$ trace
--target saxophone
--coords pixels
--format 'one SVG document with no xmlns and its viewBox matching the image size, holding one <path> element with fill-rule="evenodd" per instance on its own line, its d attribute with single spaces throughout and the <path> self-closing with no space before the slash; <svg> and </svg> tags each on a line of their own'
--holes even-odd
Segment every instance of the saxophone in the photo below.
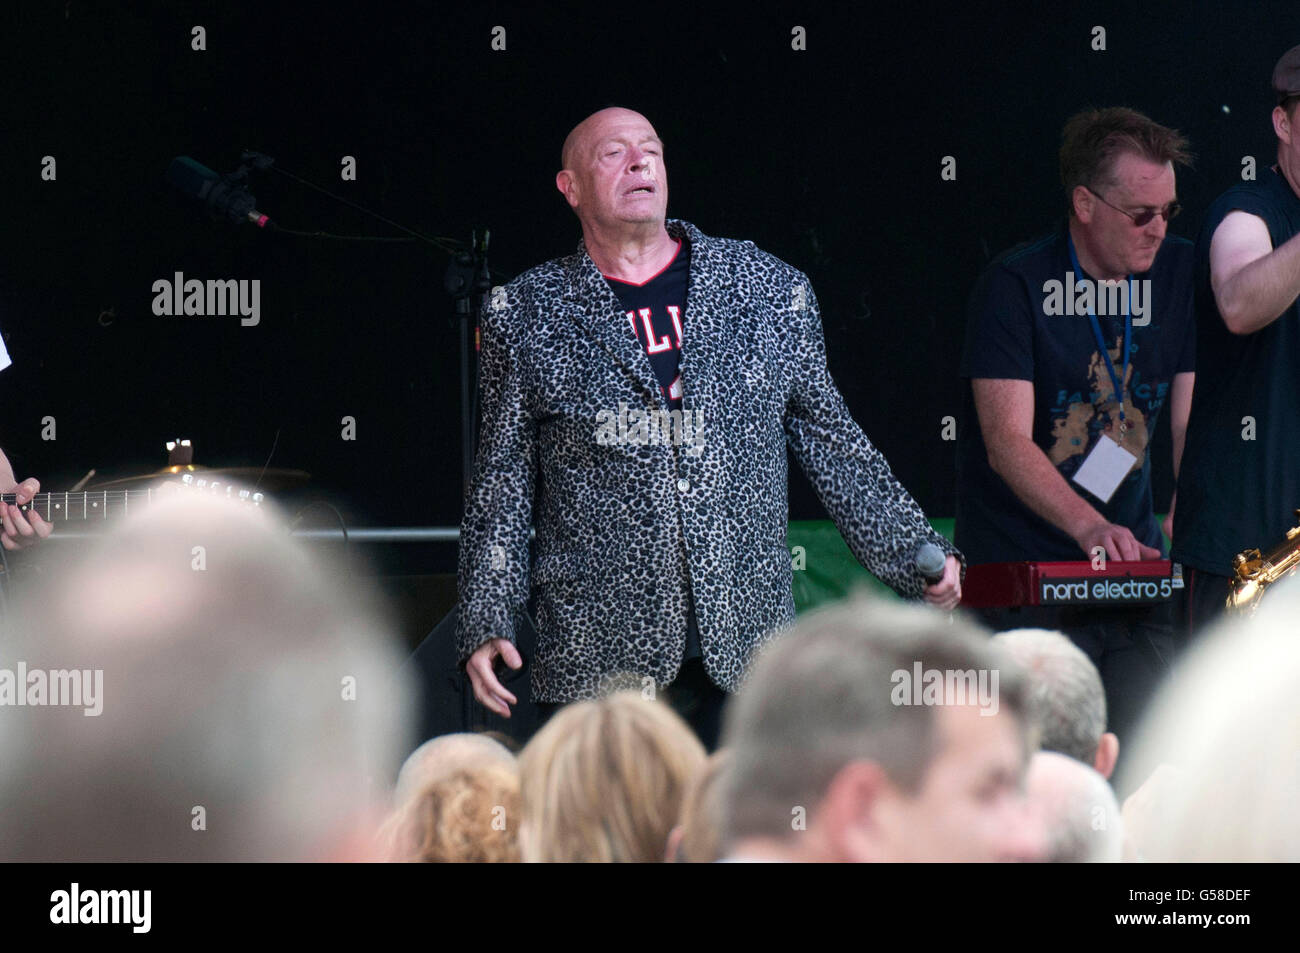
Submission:
<svg viewBox="0 0 1300 953">
<path fill-rule="evenodd" d="M 1274 582 L 1295 572 L 1300 566 L 1300 525 L 1288 530 L 1284 539 L 1265 555 L 1258 549 L 1250 549 L 1237 554 L 1233 560 L 1233 573 L 1230 593 L 1226 601 L 1227 610 L 1248 616 L 1253 615 L 1266 588 Z M 1296 509 L 1296 518 L 1300 522 L 1300 509 Z"/>
</svg>

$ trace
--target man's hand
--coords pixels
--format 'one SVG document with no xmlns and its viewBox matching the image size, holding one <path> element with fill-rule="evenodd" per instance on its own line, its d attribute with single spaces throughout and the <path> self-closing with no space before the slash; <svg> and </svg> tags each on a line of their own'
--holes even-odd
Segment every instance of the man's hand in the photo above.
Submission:
<svg viewBox="0 0 1300 953">
<path fill-rule="evenodd" d="M 15 504 L 0 504 L 0 523 L 2 527 L 0 534 L 0 545 L 11 551 L 24 549 L 33 545 L 50 535 L 53 527 L 39 516 L 34 508 L 25 515 Z M 32 477 L 4 492 L 15 492 L 19 505 L 30 502 L 39 491 L 39 482 Z"/>
<path fill-rule="evenodd" d="M 960 562 L 955 556 L 951 555 L 946 558 L 944 573 L 940 581 L 926 587 L 924 596 L 925 601 L 942 610 L 949 611 L 956 608 L 961 599 Z"/>
<path fill-rule="evenodd" d="M 1139 542 L 1127 527 L 1103 521 L 1092 525 L 1075 537 L 1075 541 L 1087 556 L 1091 560 L 1095 548 L 1100 546 L 1104 549 L 1108 559 L 1118 561 L 1132 561 L 1146 559 L 1160 559 L 1162 555 L 1160 551 Z"/>
<path fill-rule="evenodd" d="M 501 684 L 494 673 L 494 661 L 499 655 L 511 669 L 519 669 L 522 665 L 522 659 L 514 645 L 508 639 L 498 638 L 484 643 L 468 659 L 466 669 L 471 681 L 474 693 L 479 702 L 492 711 L 506 718 L 510 717 L 510 704 L 517 704 L 517 698 Z"/>
</svg>

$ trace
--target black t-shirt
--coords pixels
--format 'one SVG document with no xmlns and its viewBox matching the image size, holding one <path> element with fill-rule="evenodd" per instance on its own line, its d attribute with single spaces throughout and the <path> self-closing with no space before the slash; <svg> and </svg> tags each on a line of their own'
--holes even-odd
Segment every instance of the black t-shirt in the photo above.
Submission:
<svg viewBox="0 0 1300 953">
<path fill-rule="evenodd" d="M 1107 503 L 1070 480 L 1104 433 L 1114 437 L 1119 421 L 1115 391 L 1087 313 L 1062 313 L 1063 297 L 1051 302 L 1046 282 L 1054 281 L 1064 288 L 1072 267 L 1064 225 L 1057 232 L 1004 253 L 980 276 L 970 300 L 962 363 L 963 411 L 958 427 L 956 544 L 972 563 L 1086 559 L 1072 538 L 1027 507 L 989 466 L 969 380 L 979 378 L 1029 380 L 1034 388 L 1033 438 L 1071 486 L 1109 521 L 1128 527 L 1141 543 L 1162 549 L 1162 536 L 1153 512 L 1148 445 L 1177 373 L 1193 371 L 1195 352 L 1192 310 L 1193 243 L 1167 235 L 1149 271 L 1132 277 L 1149 283 L 1149 296 L 1137 300 L 1142 311 L 1132 329 L 1131 369 L 1124 387 L 1127 430 L 1121 445 L 1138 459 Z M 1097 317 L 1116 375 L 1123 376 L 1124 315 L 1116 307 L 1096 306 Z"/>
<path fill-rule="evenodd" d="M 661 395 L 668 410 L 680 410 L 682 406 L 682 384 L 680 372 L 680 361 L 689 273 L 690 245 L 683 239 L 678 239 L 678 249 L 670 263 L 656 275 L 640 284 L 605 276 L 624 309 L 633 331 L 645 350 L 660 387 Z M 689 613 L 684 660 L 703 656 L 692 606 Z"/>
<path fill-rule="evenodd" d="M 1300 200 L 1281 174 L 1269 169 L 1256 181 L 1234 185 L 1211 205 L 1196 247 L 1196 307 L 1199 341 L 1194 395 L 1180 473 L 1174 532 L 1173 557 L 1196 569 L 1230 576 L 1232 556 L 1247 548 L 1265 549 L 1281 541 L 1295 522 L 1294 510 L 1300 507 L 1300 313 L 1300 298 L 1268 326 L 1250 335 L 1232 335 L 1219 313 L 1210 284 L 1209 250 L 1214 231 L 1231 210 L 1242 210 L 1264 220 L 1275 250 L 1300 231 Z"/>
<path fill-rule="evenodd" d="M 633 331 L 645 349 L 652 368 L 660 385 L 661 394 L 669 410 L 680 410 L 682 405 L 682 385 L 679 371 L 683 322 L 688 284 L 690 251 L 688 242 L 678 239 L 678 250 L 669 264 L 655 276 L 638 285 L 616 278 L 605 276 L 624 309 Z"/>
</svg>

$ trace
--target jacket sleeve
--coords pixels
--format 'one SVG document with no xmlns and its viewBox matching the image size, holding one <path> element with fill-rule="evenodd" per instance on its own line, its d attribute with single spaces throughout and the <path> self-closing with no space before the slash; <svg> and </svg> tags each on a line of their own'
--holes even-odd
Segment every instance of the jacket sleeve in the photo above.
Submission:
<svg viewBox="0 0 1300 953">
<path fill-rule="evenodd" d="M 457 658 L 462 665 L 478 646 L 496 637 L 515 641 L 514 621 L 525 609 L 529 591 L 529 539 L 536 474 L 537 427 L 525 400 L 516 346 L 509 338 L 517 327 L 517 302 L 507 299 L 495 308 L 489 295 L 481 312 L 480 393 L 481 419 L 473 477 L 466 498 L 459 544 L 458 577 L 459 612 L 456 630 Z M 516 289 L 508 289 L 508 295 L 520 294 Z"/>
<path fill-rule="evenodd" d="M 792 307 L 783 315 L 794 329 L 795 368 L 791 394 L 786 406 L 784 424 L 789 445 L 849 547 L 864 567 L 905 598 L 921 598 L 927 583 L 914 567 L 918 548 L 928 542 L 960 560 L 964 579 L 966 564 L 959 550 L 931 527 L 922 510 L 894 476 L 888 464 L 851 415 L 827 368 L 823 331 L 815 295 L 806 276 L 797 275 L 806 290 L 803 308 Z"/>
</svg>

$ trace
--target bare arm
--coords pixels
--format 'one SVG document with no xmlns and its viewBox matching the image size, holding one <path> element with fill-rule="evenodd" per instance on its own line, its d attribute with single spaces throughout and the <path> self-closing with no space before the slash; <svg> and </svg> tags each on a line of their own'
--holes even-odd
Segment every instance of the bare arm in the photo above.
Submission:
<svg viewBox="0 0 1300 953">
<path fill-rule="evenodd" d="M 1095 546 L 1103 546 L 1109 558 L 1123 560 L 1160 557 L 1158 552 L 1137 542 L 1128 528 L 1110 523 L 1072 488 L 1033 439 L 1034 395 L 1032 381 L 1011 379 L 973 379 L 972 383 L 975 405 L 991 467 L 1028 508 L 1069 535 L 1088 556 Z"/>
<path fill-rule="evenodd" d="M 14 489 L 17 483 L 13 469 L 11 464 L 4 452 L 0 448 L 0 493 L 14 492 Z"/>
<path fill-rule="evenodd" d="M 1241 335 L 1251 334 L 1269 325 L 1286 311 L 1300 294 L 1300 235 L 1295 236 L 1274 251 L 1265 221 L 1255 215 L 1239 210 L 1229 213 L 1215 230 L 1210 247 L 1211 283 L 1219 310 L 1230 333 Z"/>
</svg>

